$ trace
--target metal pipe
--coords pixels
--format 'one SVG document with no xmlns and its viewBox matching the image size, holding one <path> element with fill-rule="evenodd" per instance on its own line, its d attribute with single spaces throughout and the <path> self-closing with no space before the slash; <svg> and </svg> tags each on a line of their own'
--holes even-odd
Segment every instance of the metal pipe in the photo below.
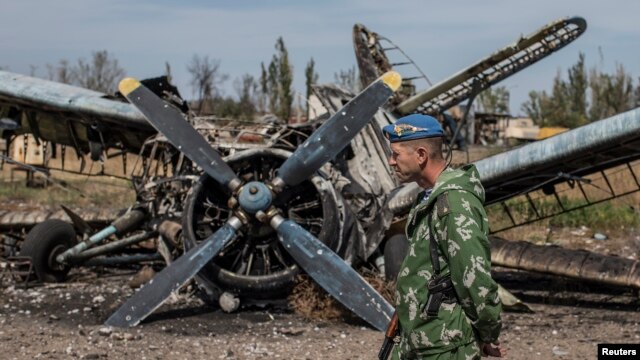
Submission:
<svg viewBox="0 0 640 360">
<path fill-rule="evenodd" d="M 637 108 L 557 135 L 549 138 L 532 143 L 510 151 L 492 156 L 475 162 L 480 175 L 480 179 L 486 188 L 497 183 L 502 183 L 516 177 L 528 174 L 533 174 L 551 163 L 569 162 L 573 157 L 592 152 L 597 152 L 609 147 L 617 147 L 626 142 L 638 140 L 640 136 L 640 108 Z"/>
<path fill-rule="evenodd" d="M 123 265 L 138 264 L 144 261 L 151 261 L 162 260 L 162 256 L 156 252 L 152 254 L 140 254 L 132 255 L 116 256 L 108 257 L 106 256 L 93 258 L 84 263 L 83 262 L 83 266 L 108 266 Z"/>
<path fill-rule="evenodd" d="M 56 260 L 61 263 L 67 262 L 71 258 L 76 256 L 85 250 L 105 240 L 107 237 L 116 233 L 123 234 L 134 229 L 137 226 L 145 219 L 145 212 L 140 209 L 134 209 L 126 213 L 114 220 L 112 224 L 90 237 L 89 239 L 78 244 L 62 253 L 56 257 Z"/>
<path fill-rule="evenodd" d="M 67 261 L 72 262 L 80 262 L 99 255 L 103 255 L 110 252 L 127 247 L 127 246 L 139 243 L 146 240 L 154 237 L 159 234 L 155 231 L 143 232 L 145 233 L 138 234 L 103 245 L 83 251 L 75 255 L 73 255 L 67 258 Z"/>
<path fill-rule="evenodd" d="M 56 257 L 56 261 L 60 263 L 65 263 L 70 258 L 76 255 L 90 247 L 102 241 L 111 235 L 116 233 L 117 229 L 112 225 L 108 226 L 97 233 L 93 235 L 88 239 L 78 244 L 62 253 Z"/>
</svg>

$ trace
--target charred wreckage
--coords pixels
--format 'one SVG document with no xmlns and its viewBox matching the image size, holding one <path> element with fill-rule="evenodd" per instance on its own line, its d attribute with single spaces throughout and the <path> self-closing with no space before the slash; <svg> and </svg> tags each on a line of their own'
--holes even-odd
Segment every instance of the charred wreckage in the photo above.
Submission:
<svg viewBox="0 0 640 360">
<path fill-rule="evenodd" d="M 384 329 L 391 315 L 391 306 L 352 269 L 364 263 L 374 264 L 389 278 L 394 278 L 407 247 L 401 225 L 418 191 L 416 185 L 399 186 L 386 160 L 390 152 L 380 129 L 404 114 L 418 112 L 446 118 L 445 110 L 466 100 L 468 107 L 478 93 L 545 57 L 576 39 L 587 27 L 583 18 L 557 20 L 434 85 L 405 53 L 391 41 L 357 24 L 352 35 L 364 91 L 356 96 L 335 86 L 314 86 L 314 94 L 323 106 L 320 115 L 305 124 L 286 124 L 272 117 L 252 124 L 194 115 L 166 77 L 137 81 L 125 78 L 115 96 L 11 73 L 0 71 L 0 111 L 3 137 L 10 139 L 26 132 L 43 141 L 61 145 L 62 159 L 68 146 L 83 160 L 86 153 L 94 160 L 121 156 L 125 174 L 131 174 L 137 201 L 121 215 L 103 214 L 91 217 L 64 207 L 65 221 L 49 216 L 0 211 L 0 225 L 4 234 L 4 245 L 14 245 L 22 256 L 30 258 L 40 281 L 63 281 L 71 266 L 111 265 L 163 261 L 168 266 L 106 321 L 113 326 L 133 326 L 159 306 L 170 294 L 194 276 L 204 298 L 216 302 L 224 293 L 245 303 L 272 302 L 287 295 L 300 271 L 305 271 L 329 293 L 377 329 Z M 578 208 L 640 190 L 636 175 L 640 153 L 640 113 L 636 110 L 476 162 L 487 194 L 487 207 L 497 207 L 508 221 L 491 228 L 493 233 L 572 210 L 558 194 L 566 190 L 582 191 L 586 199 Z M 549 257 L 550 248 L 491 239 L 494 264 L 640 288 L 640 272 L 634 261 L 566 250 L 558 257 Z M 590 184 L 589 175 L 600 174 L 608 182 L 605 171 L 623 165 L 636 180 L 637 188 L 610 192 L 611 196 L 590 200 L 582 188 Z M 449 139 L 452 148 L 461 131 L 471 122 L 468 109 L 458 123 L 448 123 Z M 558 200 L 558 211 L 540 211 L 535 200 L 545 196 Z M 514 215 L 518 198 L 529 207 L 525 219 Z M 127 166 L 127 154 L 138 154 L 135 166 Z M 152 250 L 135 245 L 154 239 Z M 429 88 L 417 92 L 417 82 L 425 80 Z M 394 62 L 388 58 L 395 52 L 406 60 Z M 398 74 L 408 66 L 419 75 Z M 24 239 L 16 229 L 32 228 Z M 66 169 L 62 170 L 82 173 L 84 169 Z"/>
</svg>

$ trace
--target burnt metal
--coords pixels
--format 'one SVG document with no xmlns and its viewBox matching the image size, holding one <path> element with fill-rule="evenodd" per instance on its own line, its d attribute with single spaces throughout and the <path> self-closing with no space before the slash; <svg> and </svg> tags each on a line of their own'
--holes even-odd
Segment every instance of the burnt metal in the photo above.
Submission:
<svg viewBox="0 0 640 360">
<path fill-rule="evenodd" d="M 211 177 L 228 188 L 233 192 L 240 186 L 241 181 L 224 162 L 219 154 L 186 120 L 182 113 L 167 104 L 143 85 L 139 84 L 131 92 L 124 95 L 144 114 L 145 118 L 173 144 L 175 148 L 182 152 L 205 171 Z"/>
<path fill-rule="evenodd" d="M 154 253 L 152 254 L 134 254 L 130 255 L 108 256 L 101 256 L 93 258 L 88 260 L 81 265 L 85 266 L 110 266 L 133 265 L 137 265 L 144 262 L 160 261 L 163 260 L 162 256 L 158 253 Z"/>
<path fill-rule="evenodd" d="M 284 163 L 280 168 L 273 187 L 268 187 L 261 182 L 253 181 L 242 187 L 240 180 L 229 166 L 223 162 L 202 136 L 176 112 L 134 79 L 125 79 L 120 84 L 120 89 L 170 141 L 203 169 L 222 186 L 230 189 L 234 195 L 240 194 L 239 202 L 240 208 L 234 210 L 235 215 L 209 237 L 166 268 L 126 303 L 107 321 L 107 325 L 122 326 L 134 326 L 165 301 L 169 294 L 191 278 L 213 258 L 233 236 L 241 225 L 248 225 L 251 220 L 245 213 L 253 214 L 258 211 L 267 211 L 272 199 L 271 188 L 277 193 L 282 191 L 280 182 L 291 186 L 296 185 L 317 171 L 326 162 L 345 147 L 377 110 L 398 87 L 400 79 L 397 73 L 387 73 L 351 100 L 309 137 Z M 372 288 L 343 260 L 315 237 L 291 220 L 284 220 L 279 214 L 272 218 L 272 225 L 284 239 L 286 251 L 313 271 L 307 271 L 322 287 L 357 314 L 377 328 L 383 330 L 390 317 L 391 306 Z M 334 275 L 331 282 L 310 263 L 300 244 L 302 242 L 307 247 L 314 246 L 319 254 L 328 253 L 321 261 L 324 270 Z M 361 303 L 351 294 L 336 290 L 348 288 L 354 280 L 371 302 Z M 330 146 L 325 146 L 323 136 L 330 136 L 334 139 L 329 141 Z M 258 196 L 254 199 L 249 192 L 254 187 Z M 249 269 L 253 262 L 249 257 Z M 343 132 L 347 135 L 334 136 Z M 356 114 L 364 118 L 355 118 Z"/>
<path fill-rule="evenodd" d="M 402 102 L 394 109 L 401 114 L 416 112 L 433 115 L 441 112 L 467 99 L 473 92 L 473 82 L 477 80 L 481 89 L 485 89 L 497 83 L 559 50 L 579 37 L 586 29 L 587 25 L 585 19 L 578 17 L 572 17 L 555 21 L 528 35 L 521 37 L 511 44 L 482 59 L 478 62 Z"/>
<path fill-rule="evenodd" d="M 475 162 L 486 192 L 486 204 L 490 210 L 493 204 L 502 204 L 494 208 L 522 208 L 525 203 L 536 203 L 540 201 L 554 202 L 561 209 L 557 211 L 548 211 L 544 213 L 534 210 L 535 215 L 528 219 L 515 220 L 510 216 L 510 222 L 502 224 L 492 224 L 492 232 L 497 232 L 561 214 L 568 211 L 582 208 L 640 191 L 640 187 L 635 174 L 640 166 L 640 109 L 635 109 L 557 135 L 510 151 L 492 156 Z M 634 186 L 614 191 L 610 177 L 616 173 L 636 179 Z M 576 182 L 582 199 L 569 204 L 562 201 L 557 189 L 564 183 L 564 192 L 575 187 Z M 594 182 L 601 179 L 607 187 L 601 191 L 606 195 L 596 199 L 590 199 L 583 188 L 596 186 Z M 548 200 L 550 194 L 552 199 Z"/>
<path fill-rule="evenodd" d="M 13 282 L 22 284 L 24 289 L 26 289 L 37 282 L 37 275 L 34 268 L 31 257 L 23 256 L 11 256 L 6 259 L 5 265 L 0 274 L 0 279 L 7 277 Z"/>
<path fill-rule="evenodd" d="M 296 223 L 277 215 L 272 220 L 272 226 L 277 230 L 286 249 L 306 272 L 310 276 L 325 290 L 345 306 L 380 331 L 384 331 L 394 312 L 393 308 L 375 289 L 328 247 L 319 241 Z"/>
<path fill-rule="evenodd" d="M 495 236 L 491 239 L 491 260 L 493 265 L 562 276 L 571 278 L 591 281 L 604 284 L 640 289 L 640 264 L 638 260 L 633 260 L 615 256 L 597 254 L 590 251 L 565 249 L 558 246 L 542 246 L 523 241 L 508 241 Z"/>
<path fill-rule="evenodd" d="M 361 129 L 371 121 L 379 106 L 383 105 L 394 92 L 384 81 L 378 80 L 370 85 L 338 111 L 307 139 L 285 162 L 279 169 L 278 176 L 285 184 L 295 185 L 306 179 L 316 171 L 325 163 L 332 159 L 345 148 Z"/>
<path fill-rule="evenodd" d="M 190 250 L 167 267 L 147 283 L 111 316 L 104 324 L 119 327 L 131 327 L 136 325 L 164 302 L 172 292 L 176 291 L 189 280 L 218 253 L 223 246 L 233 237 L 240 226 L 236 218 L 233 218 L 214 234 L 196 247 Z"/>
</svg>

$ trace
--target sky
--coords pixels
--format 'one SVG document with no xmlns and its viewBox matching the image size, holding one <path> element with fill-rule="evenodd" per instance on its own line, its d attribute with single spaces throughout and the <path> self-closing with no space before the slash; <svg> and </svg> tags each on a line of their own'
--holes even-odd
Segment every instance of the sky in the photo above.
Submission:
<svg viewBox="0 0 640 360">
<path fill-rule="evenodd" d="M 283 36 L 294 70 L 294 89 L 303 94 L 305 90 L 304 68 L 310 59 L 314 59 L 320 83 L 333 82 L 335 73 L 356 65 L 352 42 L 352 25 L 359 23 L 391 40 L 405 51 L 434 83 L 439 81 L 556 19 L 569 16 L 582 16 L 589 26 L 583 35 L 565 48 L 501 82 L 511 93 L 510 110 L 515 116 L 531 90 L 550 90 L 554 76 L 575 63 L 581 51 L 585 54 L 587 68 L 597 66 L 607 72 L 613 72 L 617 64 L 622 64 L 638 84 L 640 73 L 640 1 L 535 0 L 450 1 L 410 0 L 298 1 L 290 0 L 270 1 L 140 0 L 134 1 L 106 0 L 0 0 L 0 68 L 28 75 L 34 65 L 36 76 L 47 77 L 46 64 L 56 65 L 62 58 L 74 62 L 80 58 L 89 59 L 93 51 L 106 50 L 117 59 L 128 75 L 141 79 L 164 74 L 165 62 L 170 62 L 174 82 L 186 98 L 193 97 L 187 65 L 195 54 L 219 60 L 221 72 L 230 75 L 222 87 L 224 94 L 237 96 L 232 82 L 246 73 L 259 77 L 261 62 L 268 63 L 275 51 L 274 45 L 278 37 Z"/>
</svg>

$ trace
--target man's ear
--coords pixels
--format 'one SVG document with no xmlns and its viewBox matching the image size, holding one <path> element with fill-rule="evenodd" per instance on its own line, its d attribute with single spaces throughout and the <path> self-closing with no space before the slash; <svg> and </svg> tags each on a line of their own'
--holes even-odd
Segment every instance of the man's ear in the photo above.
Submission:
<svg viewBox="0 0 640 360">
<path fill-rule="evenodd" d="M 422 147 L 419 147 L 415 149 L 420 165 L 421 165 L 425 164 L 428 159 L 428 151 L 426 148 Z"/>
</svg>

